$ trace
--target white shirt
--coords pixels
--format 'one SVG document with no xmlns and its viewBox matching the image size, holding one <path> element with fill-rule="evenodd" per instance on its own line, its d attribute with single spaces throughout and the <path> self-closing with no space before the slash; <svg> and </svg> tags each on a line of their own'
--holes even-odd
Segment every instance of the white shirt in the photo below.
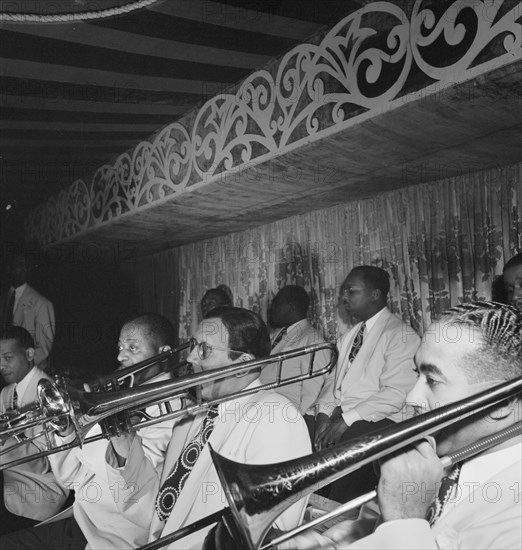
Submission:
<svg viewBox="0 0 522 550">
<path fill-rule="evenodd" d="M 509 491 L 509 487 L 499 487 L 497 483 L 486 484 L 487 480 L 495 476 L 497 473 L 521 460 L 522 450 L 522 441 L 520 437 L 517 439 L 512 439 L 513 444 L 499 449 L 492 452 L 485 453 L 463 463 L 458 482 L 442 511 L 441 518 L 445 516 L 449 513 L 460 503 L 466 499 L 471 502 L 477 498 L 482 498 L 486 501 L 494 502 L 498 497 L 498 491 Z M 485 485 L 478 496 L 473 494 L 480 485 Z"/>
</svg>

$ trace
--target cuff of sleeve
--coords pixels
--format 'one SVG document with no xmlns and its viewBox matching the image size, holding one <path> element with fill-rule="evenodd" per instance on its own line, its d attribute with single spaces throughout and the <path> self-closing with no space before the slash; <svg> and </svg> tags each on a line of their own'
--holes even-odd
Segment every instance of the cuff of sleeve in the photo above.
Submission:
<svg viewBox="0 0 522 550">
<path fill-rule="evenodd" d="M 74 431 L 70 434 L 62 437 L 56 432 L 54 432 L 54 434 L 55 440 L 58 445 L 64 445 L 70 443 L 74 441 L 76 437 L 76 432 Z"/>
<path fill-rule="evenodd" d="M 334 402 L 328 403 L 321 403 L 317 404 L 316 409 L 316 414 L 323 413 L 330 417 L 337 406 L 338 405 Z"/>
<path fill-rule="evenodd" d="M 423 519 L 414 518 L 412 519 L 405 519 L 386 522 L 378 526 L 373 536 L 377 537 L 379 541 L 388 541 L 388 545 L 383 546 L 383 548 L 401 548 L 401 550 L 430 549 L 436 549 L 437 547 L 428 522 Z"/>
<path fill-rule="evenodd" d="M 363 420 L 361 416 L 359 414 L 355 409 L 352 409 L 346 412 L 343 412 L 342 416 L 345 423 L 349 426 L 350 426 L 357 421 Z"/>
</svg>

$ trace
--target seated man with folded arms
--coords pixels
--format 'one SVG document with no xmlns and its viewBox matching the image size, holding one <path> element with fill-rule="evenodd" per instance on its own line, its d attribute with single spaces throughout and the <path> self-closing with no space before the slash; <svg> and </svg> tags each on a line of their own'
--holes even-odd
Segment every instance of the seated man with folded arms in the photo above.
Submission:
<svg viewBox="0 0 522 550">
<path fill-rule="evenodd" d="M 174 427 L 162 471 L 155 468 L 144 456 L 143 449 L 139 442 L 140 436 L 131 434 L 125 437 L 131 444 L 113 439 L 114 454 L 107 454 L 109 482 L 136 488 L 127 496 L 124 492 L 118 502 L 122 515 L 151 532 L 147 538 L 134 540 L 135 547 L 170 534 L 224 508 L 226 504 L 226 498 L 209 452 L 209 444 L 218 453 L 237 462 L 252 464 L 266 464 L 299 457 L 312 451 L 305 423 L 296 407 L 283 396 L 273 391 L 258 391 L 249 395 L 237 395 L 231 399 L 181 419 Z M 270 352 L 270 341 L 267 327 L 260 317 L 252 311 L 235 307 L 225 306 L 212 310 L 200 324 L 194 338 L 194 348 L 188 358 L 196 373 L 209 373 L 218 368 L 268 356 Z M 260 367 L 240 371 L 202 385 L 202 399 L 209 404 L 221 398 L 246 390 L 254 390 L 261 385 L 259 381 Z M 294 527 L 301 521 L 306 503 L 306 498 L 297 502 L 278 519 L 277 527 L 284 530 Z M 210 526 L 172 543 L 165 547 L 180 549 L 200 549 Z"/>
<path fill-rule="evenodd" d="M 0 535 L 13 531 L 30 527 L 60 511 L 65 502 L 69 492 L 57 483 L 50 466 L 48 457 L 40 457 L 5 469 L 0 472 Z M 37 401 L 37 384 L 43 378 L 50 379 L 43 371 L 34 365 L 35 344 L 31 335 L 24 327 L 12 326 L 5 329 L 0 335 L 0 372 L 6 384 L 0 394 L 0 413 L 14 415 L 35 408 Z M 39 437 L 15 448 L 17 441 L 15 437 L 0 440 L 0 452 L 6 451 L 0 459 L 0 464 L 6 464 L 46 450 L 45 437 Z M 19 439 L 27 438 L 41 431 L 41 425 L 18 434 Z M 6 549 L 11 547 L 3 542 L 0 536 L 0 547 Z"/>
<path fill-rule="evenodd" d="M 331 550 L 358 549 L 517 549 L 522 548 L 522 437 L 518 434 L 444 471 L 440 458 L 520 422 L 522 417 L 522 396 L 515 397 L 485 412 L 477 413 L 450 425 L 435 434 L 436 449 L 425 439 L 385 457 L 380 461 L 380 479 L 377 487 L 379 515 L 367 513 L 370 508 L 363 507 L 358 520 L 341 522 L 321 534 L 312 530 L 278 546 L 279 550 L 327 548 Z M 453 307 L 428 327 L 415 357 L 418 380 L 406 399 L 417 413 L 433 410 L 469 397 L 503 382 L 522 376 L 522 313 L 510 306 L 489 302 L 474 302 Z M 235 548 L 223 525 L 219 524 L 206 541 L 205 550 Z M 441 498 L 440 492 L 446 493 L 446 499 Z"/>
<path fill-rule="evenodd" d="M 327 376 L 319 397 L 315 433 L 315 446 L 319 450 L 387 426 L 391 426 L 402 419 L 402 409 L 407 393 L 414 386 L 416 378 L 413 369 L 413 358 L 421 339 L 413 329 L 390 311 L 387 307 L 387 297 L 390 289 L 389 274 L 382 269 L 374 266 L 362 265 L 352 269 L 341 286 L 342 303 L 348 315 L 360 321 L 338 341 L 339 358 L 335 369 Z M 369 464 L 359 471 L 339 479 L 332 484 L 328 497 L 339 502 L 345 502 L 374 488 L 377 480 L 373 465 Z"/>
<path fill-rule="evenodd" d="M 66 486 L 76 491 L 73 506 L 73 515 L 50 523 L 14 533 L 0 539 L 0 548 L 13 549 L 43 549 L 66 548 L 70 550 L 122 548 L 132 548 L 135 539 L 147 534 L 142 528 L 121 515 L 115 503 L 125 491 L 125 498 L 132 498 L 133 487 L 123 487 L 108 480 L 105 465 L 105 454 L 110 443 L 106 438 L 48 456 L 53 470 L 60 481 Z M 174 331 L 169 319 L 154 313 L 146 313 L 125 323 L 121 330 L 118 343 L 118 359 L 121 369 L 134 365 L 170 349 L 174 341 Z M 170 419 L 139 430 L 139 440 L 143 446 L 142 452 L 153 467 L 160 467 L 169 441 L 174 421 Z M 163 364 L 159 363 L 137 374 L 133 385 L 170 380 L 170 372 L 161 372 Z M 72 427 L 61 436 L 55 434 L 55 444 L 60 445 L 74 442 L 75 434 Z M 87 432 L 87 438 L 101 434 L 101 427 L 97 423 Z M 154 416 L 158 413 L 157 406 L 147 407 L 147 412 Z"/>
</svg>

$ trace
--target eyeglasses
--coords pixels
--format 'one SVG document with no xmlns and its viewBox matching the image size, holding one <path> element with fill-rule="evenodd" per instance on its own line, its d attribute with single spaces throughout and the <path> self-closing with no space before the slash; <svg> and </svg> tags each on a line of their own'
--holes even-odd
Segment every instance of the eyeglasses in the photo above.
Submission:
<svg viewBox="0 0 522 550">
<path fill-rule="evenodd" d="M 211 354 L 213 350 L 226 351 L 240 354 L 245 353 L 244 351 L 234 350 L 228 348 L 224 348 L 210 345 L 205 341 L 199 342 L 194 338 L 190 338 L 190 350 L 196 349 L 198 356 L 200 360 L 206 360 Z"/>
</svg>

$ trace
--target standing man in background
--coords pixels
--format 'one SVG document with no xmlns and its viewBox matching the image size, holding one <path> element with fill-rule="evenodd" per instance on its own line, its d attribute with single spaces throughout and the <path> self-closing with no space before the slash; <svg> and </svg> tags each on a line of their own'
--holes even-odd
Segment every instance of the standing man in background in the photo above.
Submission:
<svg viewBox="0 0 522 550">
<path fill-rule="evenodd" d="M 0 297 L 0 317 L 1 329 L 14 325 L 23 327 L 30 333 L 34 341 L 34 364 L 43 371 L 49 371 L 49 359 L 55 334 L 55 314 L 53 304 L 45 297 L 27 283 L 31 270 L 31 261 L 28 255 L 22 252 L 15 255 L 6 267 L 6 273 L 10 286 L 7 292 Z"/>
</svg>

